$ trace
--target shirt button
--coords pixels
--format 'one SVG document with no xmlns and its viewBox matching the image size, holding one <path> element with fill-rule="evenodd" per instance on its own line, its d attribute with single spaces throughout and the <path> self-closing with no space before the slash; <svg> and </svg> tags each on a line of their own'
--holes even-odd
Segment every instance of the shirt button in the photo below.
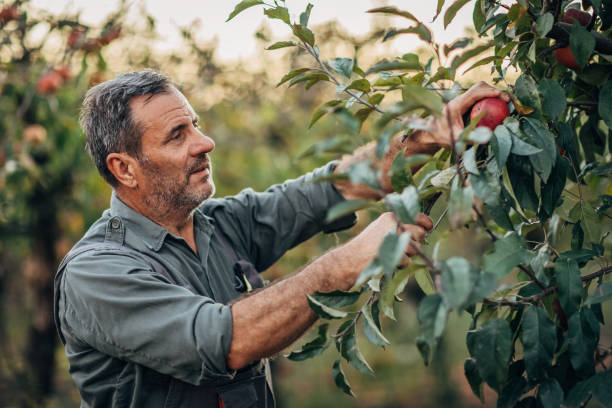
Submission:
<svg viewBox="0 0 612 408">
<path fill-rule="evenodd" d="M 120 225 L 120 221 L 117 219 L 113 219 L 111 222 L 111 228 L 115 229 L 119 229 Z"/>
</svg>

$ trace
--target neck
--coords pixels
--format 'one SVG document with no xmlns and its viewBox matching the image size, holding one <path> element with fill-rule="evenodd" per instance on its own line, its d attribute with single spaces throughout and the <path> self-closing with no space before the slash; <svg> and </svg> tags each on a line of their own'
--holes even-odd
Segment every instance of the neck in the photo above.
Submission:
<svg viewBox="0 0 612 408">
<path fill-rule="evenodd" d="M 193 251 L 197 253 L 197 248 L 195 243 L 193 219 L 193 209 L 174 208 L 162 205 L 154 205 L 135 198 L 132 194 L 121 189 L 116 189 L 116 194 L 119 199 L 134 210 L 148 218 L 163 227 L 171 233 L 184 239 Z"/>
</svg>

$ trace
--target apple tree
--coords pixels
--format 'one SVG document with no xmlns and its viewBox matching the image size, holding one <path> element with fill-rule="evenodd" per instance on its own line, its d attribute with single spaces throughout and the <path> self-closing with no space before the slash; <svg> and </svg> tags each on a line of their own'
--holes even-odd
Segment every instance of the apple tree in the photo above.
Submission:
<svg viewBox="0 0 612 408">
<path fill-rule="evenodd" d="M 478 38 L 460 38 L 450 44 L 438 44 L 426 24 L 407 11 L 388 5 L 367 12 L 402 18 L 405 24 L 386 30 L 381 41 L 401 36 L 419 39 L 432 53 L 431 59 L 410 53 L 362 67 L 358 56 L 322 56 L 314 31 L 308 26 L 313 4 L 293 18 L 284 0 L 244 0 L 237 4 L 228 21 L 249 7 L 263 7 L 265 16 L 286 23 L 293 37 L 267 46 L 270 51 L 290 47 L 310 56 L 310 63 L 286 73 L 278 84 L 303 85 L 306 90 L 319 83 L 334 86 L 338 95 L 313 112 L 310 127 L 327 114 L 346 124 L 356 137 L 373 139 L 380 160 L 395 137 L 409 138 L 414 131 L 428 128 L 430 117 L 443 117 L 444 104 L 465 90 L 461 75 L 478 67 L 490 67 L 489 81 L 506 91 L 512 101 L 507 108 L 494 101 L 474 109 L 462 133 L 452 135 L 453 145 L 432 155 L 396 155 L 389 173 L 394 193 L 383 194 L 380 173 L 372 163 L 359 163 L 340 176 L 382 192 L 384 200 L 355 200 L 342 203 L 328 211 L 329 220 L 363 208 L 393 211 L 400 222 L 411 223 L 418 212 L 428 212 L 435 203 L 451 229 L 469 229 L 491 241 L 491 249 L 470 262 L 461 253 L 439 260 L 436 251 L 419 250 L 408 268 L 397 268 L 409 235 L 393 232 L 386 236 L 376 259 L 364 269 L 352 291 L 309 295 L 310 306 L 322 319 L 314 338 L 287 356 L 296 362 L 318 355 L 333 343 L 339 355 L 332 368 L 333 380 L 342 391 L 353 395 L 342 366 L 349 364 L 366 375 L 374 372 L 359 348 L 358 339 L 384 348 L 389 345 L 381 323 L 395 319 L 394 304 L 412 276 L 425 293 L 417 312 L 421 330 L 416 345 L 426 365 L 430 363 L 451 312 L 470 314 L 472 324 L 465 336 L 469 357 L 464 361 L 465 375 L 475 395 L 483 399 L 483 384 L 498 392 L 498 407 L 579 407 L 593 399 L 612 407 L 611 345 L 600 337 L 606 303 L 612 298 L 609 234 L 612 202 L 612 0 L 508 0 L 442 0 L 432 3 L 432 16 L 448 25 L 462 7 L 473 7 L 473 25 Z M 312 151 L 341 151 L 346 139 L 341 137 L 320 141 Z M 482 123 L 497 115 L 503 119 L 495 123 Z M 440 242 L 428 242 L 434 249 Z"/>
</svg>

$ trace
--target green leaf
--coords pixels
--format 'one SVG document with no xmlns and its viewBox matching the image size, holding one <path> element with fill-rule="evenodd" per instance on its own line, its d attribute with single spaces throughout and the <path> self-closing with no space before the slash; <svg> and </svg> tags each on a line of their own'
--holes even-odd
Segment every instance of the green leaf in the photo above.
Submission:
<svg viewBox="0 0 612 408">
<path fill-rule="evenodd" d="M 294 24 L 292 27 L 293 33 L 300 39 L 306 43 L 311 46 L 314 46 L 315 40 L 314 35 L 312 31 L 306 27 L 300 24 Z"/>
<path fill-rule="evenodd" d="M 495 45 L 491 42 L 486 44 L 476 46 L 470 49 L 465 51 L 460 55 L 454 58 L 451 63 L 451 68 L 454 73 L 461 65 L 462 65 L 476 56 L 481 54 Z"/>
<path fill-rule="evenodd" d="M 491 273 L 478 271 L 478 274 L 475 281 L 471 291 L 466 302 L 466 308 L 468 308 L 476 303 L 481 301 L 495 291 L 497 285 L 498 279 L 495 275 Z"/>
<path fill-rule="evenodd" d="M 501 125 L 502 126 L 497 126 L 494 132 L 494 136 L 491 141 L 491 146 L 498 166 L 501 170 L 504 166 L 510 153 L 512 146 L 512 136 L 509 130 L 505 126 Z"/>
<path fill-rule="evenodd" d="M 561 305 L 567 316 L 570 316 L 578 310 L 582 296 L 582 284 L 580 270 L 575 260 L 564 258 L 560 258 L 555 261 L 554 270 L 555 276 L 559 290 L 559 298 Z"/>
<path fill-rule="evenodd" d="M 512 331 L 507 321 L 503 319 L 491 319 L 483 324 L 478 330 L 468 332 L 470 353 L 476 361 L 476 365 L 481 377 L 494 389 L 499 391 L 505 382 L 507 375 L 509 362 L 512 351 Z"/>
<path fill-rule="evenodd" d="M 260 0 L 244 0 L 237 4 L 226 20 L 226 22 L 230 20 L 244 10 L 253 6 L 259 5 L 260 4 L 264 4 L 264 2 Z"/>
<path fill-rule="evenodd" d="M 350 385 L 347 381 L 343 371 L 340 365 L 340 360 L 336 360 L 333 365 L 332 373 L 336 386 L 340 389 L 345 393 L 351 396 L 355 396 L 351 389 Z"/>
<path fill-rule="evenodd" d="M 415 25 L 417 26 L 400 29 L 393 28 L 388 31 L 383 38 L 383 42 L 398 35 L 403 34 L 416 34 L 422 40 L 426 42 L 432 42 L 432 34 L 428 27 L 421 23 Z"/>
<path fill-rule="evenodd" d="M 359 298 L 362 292 L 349 292 L 338 290 L 327 292 L 317 292 L 310 296 L 320 304 L 333 308 L 340 308 L 348 306 L 354 304 Z"/>
<path fill-rule="evenodd" d="M 276 87 L 277 87 L 286 82 L 310 70 L 310 68 L 302 68 L 291 71 L 282 77 L 279 83 L 277 83 Z"/>
<path fill-rule="evenodd" d="M 608 283 L 603 283 L 599 285 L 593 293 L 586 299 L 585 304 L 586 305 L 598 304 L 612 299 L 612 282 L 606 282 Z"/>
<path fill-rule="evenodd" d="M 413 103 L 418 107 L 422 107 L 432 114 L 440 116 L 445 106 L 443 99 L 437 92 L 422 87 L 419 85 L 410 83 L 402 86 L 402 96 L 405 101 Z"/>
<path fill-rule="evenodd" d="M 329 324 L 325 323 L 318 327 L 318 333 L 317 337 L 302 346 L 300 350 L 295 350 L 290 353 L 287 358 L 293 361 L 302 361 L 316 356 L 320 354 L 329 346 L 328 337 L 328 330 Z"/>
<path fill-rule="evenodd" d="M 287 8 L 283 7 L 279 7 L 271 9 L 267 9 L 263 12 L 268 18 L 273 19 L 277 19 L 281 20 L 287 24 L 290 25 L 291 23 L 289 13 Z"/>
<path fill-rule="evenodd" d="M 540 404 L 544 408 L 557 408 L 562 406 L 563 400 L 564 395 L 563 390 L 558 382 L 555 378 L 547 378 L 541 382 L 538 389 L 537 398 Z"/>
<path fill-rule="evenodd" d="M 313 8 L 313 4 L 309 3 L 308 4 L 305 11 L 304 12 L 300 14 L 300 24 L 305 27 L 308 25 L 309 20 L 312 8 Z"/>
<path fill-rule="evenodd" d="M 486 17 L 484 13 L 483 7 L 482 0 L 477 0 L 475 3 L 472 18 L 473 16 L 473 23 L 477 33 L 482 33 L 482 29 L 485 25 L 486 21 Z"/>
<path fill-rule="evenodd" d="M 527 159 L 520 156 L 510 155 L 506 165 L 507 169 L 507 174 L 510 180 L 514 194 L 522 209 L 537 212 L 539 204 L 538 196 L 535 191 L 533 170 L 532 166 Z M 516 140 L 513 140 L 513 148 L 515 145 Z"/>
<path fill-rule="evenodd" d="M 541 110 L 541 103 L 536 83 L 529 75 L 523 74 L 515 81 L 515 95 L 523 105 L 530 107 L 537 110 Z"/>
<path fill-rule="evenodd" d="M 372 375 L 374 372 L 361 353 L 356 342 L 355 335 L 355 328 L 353 324 L 341 338 L 340 343 L 340 354 L 354 367 L 362 373 Z"/>
<path fill-rule="evenodd" d="M 337 58 L 328 60 L 328 65 L 336 72 L 342 75 L 347 78 L 350 78 L 353 70 L 354 64 L 354 60 L 351 58 Z"/>
<path fill-rule="evenodd" d="M 393 307 L 397 297 L 404 289 L 409 279 L 411 272 L 418 267 L 411 266 L 397 270 L 396 270 L 391 279 L 384 279 L 381 293 L 380 306 L 385 315 L 394 320 L 395 320 L 394 307 Z"/>
<path fill-rule="evenodd" d="M 361 310 L 364 317 L 363 330 L 366 337 L 372 344 L 382 347 L 384 347 L 390 343 L 382 333 L 378 327 L 374 320 L 368 304 L 364 304 Z"/>
<path fill-rule="evenodd" d="M 529 380 L 532 381 L 541 379 L 545 377 L 548 369 L 550 368 L 557 344 L 556 329 L 555 325 L 550 319 L 547 313 L 542 307 L 536 306 L 529 306 L 525 312 L 523 319 L 523 328 L 522 341 L 524 349 L 524 356 L 525 366 Z"/>
<path fill-rule="evenodd" d="M 445 328 L 447 319 L 448 309 L 439 293 L 426 296 L 421 300 L 417 312 L 417 316 L 421 329 L 421 335 L 416 339 L 418 348 L 423 358 L 425 365 L 428 365 L 431 360 L 431 357 L 437 343 Z"/>
<path fill-rule="evenodd" d="M 367 162 L 361 161 L 351 165 L 347 171 L 349 178 L 353 183 L 358 184 L 363 184 L 368 186 L 374 189 L 379 190 L 380 188 L 379 184 L 378 179 L 374 171 Z"/>
<path fill-rule="evenodd" d="M 379 261 L 377 257 L 364 268 L 354 285 L 354 287 L 359 287 L 365 282 L 371 279 L 371 278 L 379 276 L 383 271 L 383 266 Z"/>
<path fill-rule="evenodd" d="M 478 397 L 484 405 L 483 382 L 478 371 L 475 359 L 471 358 L 467 358 L 464 363 L 464 373 L 467 380 L 474 395 Z"/>
<path fill-rule="evenodd" d="M 311 295 L 307 295 L 309 305 L 314 312 L 320 317 L 327 319 L 334 319 L 343 318 L 347 316 L 347 312 L 342 311 L 334 309 L 323 304 L 319 302 Z"/>
<path fill-rule="evenodd" d="M 447 27 L 452 21 L 456 15 L 459 10 L 466 4 L 471 0 L 456 0 L 447 10 L 444 15 L 444 28 L 446 29 Z"/>
<path fill-rule="evenodd" d="M 547 129 L 540 121 L 532 118 L 525 118 L 521 126 L 521 130 L 534 141 L 536 146 L 543 150 L 542 152 L 528 156 L 534 168 L 542 180 L 542 181 L 546 182 L 549 177 L 557 155 L 557 148 L 555 142 L 555 135 Z"/>
<path fill-rule="evenodd" d="M 503 387 L 500 393 L 499 398 L 497 402 L 497 408 L 514 408 L 524 392 L 527 385 L 527 381 L 521 376 L 517 377 L 511 377 L 508 381 Z"/>
<path fill-rule="evenodd" d="M 327 102 L 315 111 L 312 116 L 309 125 L 309 129 L 322 117 L 327 113 L 334 110 L 332 109 L 345 102 L 341 100 L 332 100 Z M 282 83 L 285 79 L 283 77 Z M 277 86 L 281 84 L 279 83 Z"/>
<path fill-rule="evenodd" d="M 341 202 L 333 206 L 328 212 L 325 222 L 328 223 L 359 210 L 376 206 L 376 202 L 371 200 L 363 200 L 360 199 L 356 200 L 349 200 Z"/>
<path fill-rule="evenodd" d="M 366 75 L 382 71 L 405 70 L 421 70 L 422 68 L 417 58 L 417 61 L 411 60 L 403 60 L 393 60 L 392 61 L 384 60 L 380 61 L 371 67 L 366 71 Z"/>
<path fill-rule="evenodd" d="M 329 81 L 329 77 L 325 74 L 321 73 L 310 73 L 308 74 L 300 75 L 291 79 L 289 83 L 289 87 L 302 82 L 307 82 L 306 89 L 308 89 L 315 83 L 322 80 Z"/>
<path fill-rule="evenodd" d="M 594 353 L 599 341 L 600 328 L 596 317 L 592 311 L 588 308 L 583 308 L 575 313 L 569 318 L 567 335 L 569 356 L 572 367 L 582 376 L 591 376 L 594 372 Z"/>
<path fill-rule="evenodd" d="M 610 393 L 610 384 L 612 384 L 612 370 L 608 370 L 606 371 L 600 372 L 589 378 L 579 382 L 571 389 L 566 398 L 563 405 L 569 407 L 579 407 L 583 402 L 588 400 L 592 393 L 601 404 L 608 404 L 603 406 L 609 407 L 609 402 L 612 400 L 609 395 Z"/>
<path fill-rule="evenodd" d="M 598 112 L 603 121 L 605 122 L 609 129 L 612 128 L 612 80 L 607 81 L 599 91 L 599 95 Z"/>
<path fill-rule="evenodd" d="M 473 200 L 474 193 L 473 192 L 471 186 L 460 187 L 458 179 L 455 179 L 451 187 L 450 196 L 448 206 L 448 219 L 452 228 L 460 228 L 471 220 Z"/>
<path fill-rule="evenodd" d="M 538 89 L 542 97 L 542 108 L 544 113 L 551 119 L 555 120 L 559 118 L 565 110 L 567 105 L 566 102 L 566 97 L 564 89 L 560 86 L 558 81 L 546 78 L 542 78 L 538 85 Z"/>
<path fill-rule="evenodd" d="M 310 146 L 303 152 L 297 156 L 297 159 L 302 159 L 311 156 L 318 156 L 324 153 L 350 153 L 354 151 L 353 139 L 350 136 L 344 135 L 342 136 L 337 136 L 314 144 Z"/>
<path fill-rule="evenodd" d="M 476 156 L 475 158 L 477 147 L 472 147 L 468 149 L 463 153 L 463 166 L 469 173 L 474 174 L 479 174 L 479 172 L 476 161 Z"/>
<path fill-rule="evenodd" d="M 277 42 L 267 47 L 266 50 L 274 50 L 282 48 L 290 47 L 295 46 L 298 44 L 292 41 L 279 41 L 281 42 Z"/>
<path fill-rule="evenodd" d="M 394 231 L 386 234 L 380 247 L 377 257 L 383 268 L 383 271 L 387 279 L 391 279 L 397 265 L 401 261 L 410 241 L 410 233 L 405 233 L 398 235 Z"/>
<path fill-rule="evenodd" d="M 567 160 L 557 153 L 557 158 L 555 164 L 547 182 L 541 185 L 541 193 L 542 209 L 550 216 L 556 208 L 566 183 L 567 175 L 569 171 L 569 164 Z"/>
<path fill-rule="evenodd" d="M 419 21 L 411 12 L 405 11 L 400 10 L 395 7 L 380 7 L 372 9 L 365 11 L 368 13 L 375 13 L 390 14 L 406 18 L 413 21 L 418 23 Z"/>
<path fill-rule="evenodd" d="M 484 144 L 489 142 L 493 134 L 493 132 L 487 127 L 480 126 L 468 133 L 467 140 L 479 144 Z"/>
<path fill-rule="evenodd" d="M 428 270 L 424 268 L 416 269 L 415 275 L 415 279 L 417 283 L 421 289 L 426 295 L 430 295 L 436 292 L 433 280 Z"/>
<path fill-rule="evenodd" d="M 512 144 L 511 153 L 521 156 L 529 156 L 543 152 L 543 150 L 537 147 L 527 143 L 522 140 L 514 135 L 512 135 Z"/>
<path fill-rule="evenodd" d="M 366 93 L 370 91 L 371 87 L 370 83 L 367 79 L 363 78 L 362 79 L 358 79 L 352 82 L 345 88 L 342 90 L 348 90 L 352 89 L 361 91 Z"/>
<path fill-rule="evenodd" d="M 516 266 L 522 263 L 528 263 L 530 259 L 530 254 L 526 247 L 525 241 L 521 236 L 514 232 L 510 232 L 504 237 L 495 242 L 493 252 L 485 255 L 483 261 L 483 269 L 487 272 L 493 273 L 499 278 L 503 277 Z"/>
<path fill-rule="evenodd" d="M 575 20 L 570 33 L 570 49 L 576 61 L 581 68 L 587 64 L 595 48 L 596 42 L 595 38 L 582 26 Z"/>
<path fill-rule="evenodd" d="M 470 295 L 479 273 L 470 264 L 466 259 L 458 257 L 452 257 L 445 261 L 440 262 L 439 266 L 442 271 L 442 279 L 441 277 L 442 290 L 441 294 L 446 304 L 451 308 L 461 311 L 465 308 Z"/>
<path fill-rule="evenodd" d="M 554 23 L 554 17 L 552 13 L 548 12 L 538 17 L 536 24 L 536 32 L 540 38 L 545 38 L 552 28 Z"/>
<path fill-rule="evenodd" d="M 421 211 L 421 210 L 418 198 L 418 192 L 414 186 L 407 186 L 401 194 L 395 193 L 389 194 L 384 198 L 387 204 L 397 216 L 400 222 L 407 224 L 414 224 L 417 216 Z"/>
</svg>

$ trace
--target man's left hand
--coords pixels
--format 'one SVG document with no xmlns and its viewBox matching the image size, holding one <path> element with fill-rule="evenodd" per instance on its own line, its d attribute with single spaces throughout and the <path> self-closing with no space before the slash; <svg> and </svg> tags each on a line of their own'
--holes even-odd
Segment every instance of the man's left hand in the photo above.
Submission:
<svg viewBox="0 0 612 408">
<path fill-rule="evenodd" d="M 466 92 L 447 103 L 440 117 L 434 118 L 430 124 L 431 131 L 427 132 L 431 142 L 443 147 L 450 148 L 453 142 L 456 142 L 464 128 L 463 115 L 477 102 L 482 99 L 490 97 L 498 97 L 509 103 L 510 99 L 507 94 L 482 81 L 469 88 Z"/>
</svg>

